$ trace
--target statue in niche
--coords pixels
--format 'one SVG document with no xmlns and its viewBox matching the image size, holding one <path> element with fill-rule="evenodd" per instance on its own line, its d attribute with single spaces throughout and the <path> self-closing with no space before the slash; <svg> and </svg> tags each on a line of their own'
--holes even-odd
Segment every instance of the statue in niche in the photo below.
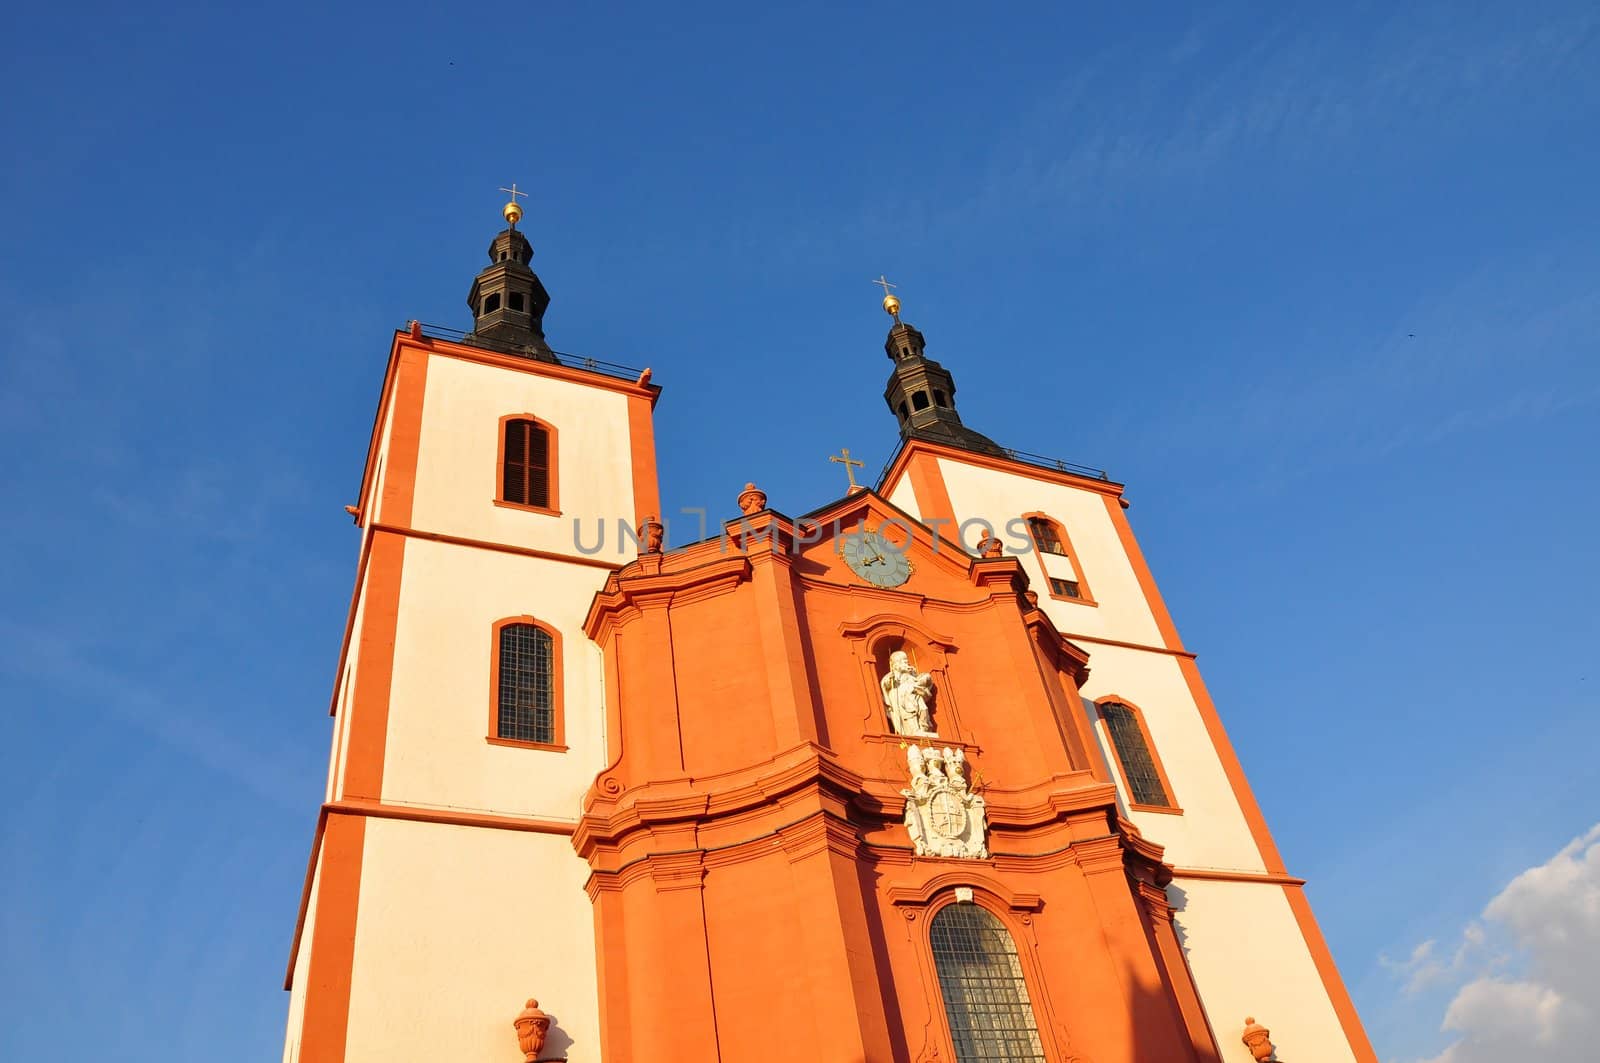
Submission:
<svg viewBox="0 0 1600 1063">
<path fill-rule="evenodd" d="M 913 737 L 937 737 L 932 722 L 929 701 L 933 694 L 933 685 L 930 673 L 919 672 L 911 665 L 908 654 L 903 650 L 893 652 L 890 656 L 889 671 L 881 678 L 880 687 L 891 727 L 895 734 Z"/>
</svg>

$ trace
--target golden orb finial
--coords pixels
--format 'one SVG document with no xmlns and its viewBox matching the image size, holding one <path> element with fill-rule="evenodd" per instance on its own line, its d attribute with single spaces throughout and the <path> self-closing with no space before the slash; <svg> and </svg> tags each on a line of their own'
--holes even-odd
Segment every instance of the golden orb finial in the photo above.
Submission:
<svg viewBox="0 0 1600 1063">
<path fill-rule="evenodd" d="M 515 181 L 509 188 L 501 186 L 500 191 L 506 192 L 511 195 L 511 200 L 503 207 L 503 214 L 509 225 L 513 227 L 520 221 L 523 215 L 523 210 L 517 202 L 517 196 L 527 197 L 527 193 L 518 190 Z"/>
<path fill-rule="evenodd" d="M 880 277 L 872 282 L 883 288 L 885 294 L 882 303 L 883 309 L 898 321 L 898 317 L 901 304 L 899 299 L 889 290 L 897 286 L 887 281 L 885 276 L 880 273 Z"/>
</svg>

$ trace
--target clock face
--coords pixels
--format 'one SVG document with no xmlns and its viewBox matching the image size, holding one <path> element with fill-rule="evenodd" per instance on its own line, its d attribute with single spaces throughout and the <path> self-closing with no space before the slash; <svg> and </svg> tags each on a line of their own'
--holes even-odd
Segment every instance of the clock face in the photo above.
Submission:
<svg viewBox="0 0 1600 1063">
<path fill-rule="evenodd" d="M 906 582 L 911 573 L 911 563 L 904 547 L 894 545 L 879 532 L 865 529 L 848 534 L 843 540 L 842 551 L 845 561 L 856 574 L 875 586 L 887 588 L 896 587 Z"/>
</svg>

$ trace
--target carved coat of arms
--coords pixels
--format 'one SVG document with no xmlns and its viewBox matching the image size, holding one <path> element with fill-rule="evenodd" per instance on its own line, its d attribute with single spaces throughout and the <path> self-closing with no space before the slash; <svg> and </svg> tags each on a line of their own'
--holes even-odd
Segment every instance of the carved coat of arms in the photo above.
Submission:
<svg viewBox="0 0 1600 1063">
<path fill-rule="evenodd" d="M 912 744 L 906 749 L 911 785 L 900 792 L 906 798 L 905 822 L 917 855 L 985 859 L 988 855 L 986 840 L 986 805 L 982 796 L 971 791 L 965 772 L 965 754 L 960 748 L 921 747 Z"/>
</svg>

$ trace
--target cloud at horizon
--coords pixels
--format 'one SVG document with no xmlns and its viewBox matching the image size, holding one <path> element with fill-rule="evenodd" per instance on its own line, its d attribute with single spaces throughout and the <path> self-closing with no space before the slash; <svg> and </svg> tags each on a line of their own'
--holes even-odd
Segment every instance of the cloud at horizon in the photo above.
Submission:
<svg viewBox="0 0 1600 1063">
<path fill-rule="evenodd" d="M 1440 1053 L 1417 1063 L 1493 1063 L 1534 1054 L 1545 1063 L 1585 1063 L 1593 1058 L 1600 1035 L 1600 823 L 1543 862 L 1522 872 L 1486 905 L 1478 919 L 1468 924 L 1447 958 L 1433 939 L 1421 942 L 1404 961 L 1380 961 L 1402 982 L 1403 992 L 1414 995 L 1442 985 L 1456 986 L 1440 1022 L 1440 1030 L 1456 1039 Z"/>
</svg>

